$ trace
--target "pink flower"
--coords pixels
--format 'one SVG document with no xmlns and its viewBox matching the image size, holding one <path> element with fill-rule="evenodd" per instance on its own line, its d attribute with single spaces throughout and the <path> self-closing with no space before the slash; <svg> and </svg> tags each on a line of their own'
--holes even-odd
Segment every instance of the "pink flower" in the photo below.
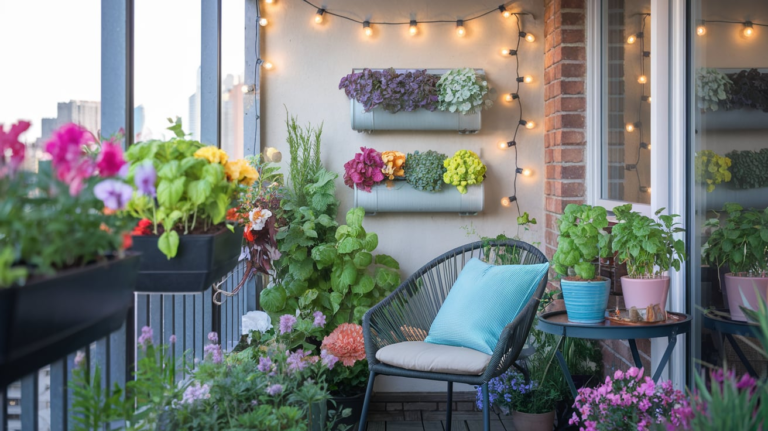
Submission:
<svg viewBox="0 0 768 431">
<path fill-rule="evenodd" d="M 152 343 L 153 332 L 152 328 L 148 326 L 144 326 L 141 330 L 141 334 L 138 339 L 138 343 L 142 348 L 146 348 L 150 344 Z"/>
<path fill-rule="evenodd" d="M 171 335 L 169 338 L 169 343 L 171 344 L 175 344 L 177 340 L 177 339 L 176 335 Z"/>
<path fill-rule="evenodd" d="M 122 146 L 118 143 L 114 143 L 110 141 L 106 141 L 102 145 L 96 164 L 100 176 L 105 177 L 111 177 L 117 175 L 126 163 L 123 156 Z"/>
<path fill-rule="evenodd" d="M 25 158 L 25 152 L 26 148 L 24 144 L 19 141 L 18 137 L 30 127 L 30 123 L 26 121 L 20 121 L 15 124 L 11 125 L 8 132 L 5 133 L 4 126 L 0 123 L 0 178 L 10 175 L 14 175 Z"/>
<path fill-rule="evenodd" d="M 321 348 L 337 358 L 346 366 L 352 366 L 357 361 L 364 360 L 366 356 L 362 328 L 360 325 L 347 323 L 343 323 L 336 328 L 333 332 L 324 338 L 322 343 Z"/>
<path fill-rule="evenodd" d="M 51 138 L 46 144 L 45 149 L 52 157 L 52 165 L 59 180 L 69 185 L 69 191 L 72 196 L 78 195 L 84 186 L 85 180 L 94 174 L 95 168 L 93 161 L 84 151 L 84 147 L 93 142 L 93 137 L 87 130 L 73 123 L 69 123 L 56 130 Z"/>
<path fill-rule="evenodd" d="M 345 184 L 351 188 L 357 187 L 364 191 L 370 192 L 373 185 L 384 180 L 385 177 L 381 170 L 384 165 L 381 154 L 374 149 L 361 147 L 361 153 L 356 153 L 353 159 L 344 164 L 345 171 L 344 178 Z"/>
<path fill-rule="evenodd" d="M 622 371 L 621 370 L 617 370 L 615 371 L 613 379 L 615 380 L 619 380 L 623 379 L 624 375 Z"/>
<path fill-rule="evenodd" d="M 643 371 L 643 369 L 639 369 L 635 367 L 631 367 L 627 372 L 626 375 L 630 377 L 631 378 L 635 378 L 639 376 L 642 377 Z"/>
</svg>

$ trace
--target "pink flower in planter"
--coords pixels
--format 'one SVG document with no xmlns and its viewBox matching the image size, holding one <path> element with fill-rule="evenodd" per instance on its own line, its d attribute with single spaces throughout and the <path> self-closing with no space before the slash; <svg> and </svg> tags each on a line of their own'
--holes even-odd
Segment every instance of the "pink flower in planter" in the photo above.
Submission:
<svg viewBox="0 0 768 431">
<path fill-rule="evenodd" d="M 122 146 L 118 143 L 110 141 L 105 141 L 102 145 L 96 164 L 100 176 L 105 177 L 110 177 L 118 175 L 123 167 L 126 165 L 126 161 L 124 160 Z"/>
<path fill-rule="evenodd" d="M 344 180 L 345 184 L 351 188 L 357 187 L 363 191 L 370 192 L 372 186 L 384 180 L 385 177 L 382 171 L 384 164 L 380 153 L 374 149 L 370 148 L 361 147 L 361 152 L 355 154 L 354 158 L 343 165 L 345 169 Z"/>
<path fill-rule="evenodd" d="M 19 136 L 23 133 L 30 127 L 30 123 L 26 121 L 20 121 L 15 124 L 11 125 L 7 133 L 4 126 L 0 123 L 0 178 L 15 174 L 25 157 L 26 146 L 18 140 Z"/>
<path fill-rule="evenodd" d="M 69 185 L 69 191 L 72 196 L 78 195 L 84 186 L 85 180 L 93 175 L 96 168 L 92 159 L 85 153 L 84 148 L 93 142 L 93 136 L 84 128 L 73 123 L 69 123 L 56 130 L 51 138 L 46 144 L 45 149 L 52 157 L 52 165 L 59 180 Z"/>
</svg>

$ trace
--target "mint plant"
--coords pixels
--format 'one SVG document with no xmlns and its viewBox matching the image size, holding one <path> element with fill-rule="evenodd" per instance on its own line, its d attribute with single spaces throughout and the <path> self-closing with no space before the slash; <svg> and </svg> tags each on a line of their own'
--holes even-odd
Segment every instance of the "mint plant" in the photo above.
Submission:
<svg viewBox="0 0 768 431">
<path fill-rule="evenodd" d="M 553 267 L 558 274 L 565 276 L 571 275 L 569 269 L 582 281 L 596 280 L 596 272 L 595 261 L 600 257 L 609 257 L 612 252 L 610 241 L 610 236 L 604 229 L 608 226 L 607 213 L 605 208 L 597 206 L 569 204 L 565 209 L 564 214 L 556 221 L 560 235 L 558 239 L 558 248 L 552 260 Z"/>
<path fill-rule="evenodd" d="M 680 215 L 661 215 L 665 208 L 658 209 L 655 214 L 659 221 L 652 218 L 633 211 L 631 203 L 613 208 L 619 223 L 613 227 L 612 232 L 613 239 L 612 246 L 617 255 L 618 261 L 627 265 L 628 276 L 634 278 L 651 278 L 660 276 L 672 267 L 679 271 L 683 261 L 687 260 L 683 239 L 675 239 L 675 234 L 686 231 L 675 220 Z"/>
<path fill-rule="evenodd" d="M 709 219 L 704 226 L 715 229 L 707 241 L 702 253 L 705 261 L 720 268 L 724 265 L 728 265 L 732 273 L 739 276 L 764 276 L 768 270 L 768 209 L 760 211 L 753 209 L 745 211 L 741 205 L 734 203 L 727 203 L 724 209 L 728 216 L 722 226 L 719 217 Z"/>
</svg>

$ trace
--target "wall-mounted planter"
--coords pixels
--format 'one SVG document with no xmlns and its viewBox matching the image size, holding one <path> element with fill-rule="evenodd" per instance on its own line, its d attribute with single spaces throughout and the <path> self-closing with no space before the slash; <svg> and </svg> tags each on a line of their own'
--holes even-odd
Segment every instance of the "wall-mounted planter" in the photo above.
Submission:
<svg viewBox="0 0 768 431">
<path fill-rule="evenodd" d="M 717 185 L 715 189 L 711 192 L 706 192 L 706 187 L 702 185 L 698 185 L 697 191 L 699 198 L 706 203 L 706 209 L 711 210 L 721 210 L 727 202 L 737 202 L 746 208 L 754 207 L 755 208 L 765 208 L 768 203 L 768 188 L 740 189 L 731 188 L 728 183 Z"/>
<path fill-rule="evenodd" d="M 463 114 L 437 110 L 431 112 L 422 108 L 408 112 L 402 111 L 394 114 L 377 107 L 366 113 L 361 104 L 354 100 L 350 100 L 351 112 L 351 129 L 361 132 L 386 131 L 453 131 L 461 133 L 477 133 L 481 127 L 481 113 L 469 114 Z M 451 69 L 427 69 L 427 73 L 442 75 Z M 478 75 L 486 75 L 482 69 L 474 69 Z M 404 69 L 395 69 L 399 72 L 404 72 Z M 355 69 L 354 72 L 359 72 L 363 69 Z"/>
<path fill-rule="evenodd" d="M 467 194 L 461 194 L 456 187 L 445 184 L 440 192 L 433 193 L 417 190 L 405 181 L 390 181 L 372 187 L 371 193 L 354 189 L 354 206 L 364 208 L 368 214 L 381 213 L 405 212 L 428 213 L 444 213 L 475 214 L 481 212 L 484 208 L 484 184 L 468 187 Z"/>
<path fill-rule="evenodd" d="M 726 110 L 708 111 L 700 116 L 701 121 L 700 123 L 703 130 L 763 130 L 768 129 L 768 113 L 759 110 L 751 109 L 739 109 L 727 111 Z"/>
</svg>

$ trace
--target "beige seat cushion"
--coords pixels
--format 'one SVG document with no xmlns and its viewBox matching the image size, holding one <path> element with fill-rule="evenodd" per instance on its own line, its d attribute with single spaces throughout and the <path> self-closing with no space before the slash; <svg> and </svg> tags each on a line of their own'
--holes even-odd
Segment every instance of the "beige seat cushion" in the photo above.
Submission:
<svg viewBox="0 0 768 431">
<path fill-rule="evenodd" d="M 393 366 L 410 370 L 441 373 L 468 375 L 481 375 L 485 370 L 492 356 L 472 349 L 427 343 L 422 341 L 409 341 L 389 345 L 379 350 L 376 354 L 376 359 L 383 363 Z"/>
</svg>

